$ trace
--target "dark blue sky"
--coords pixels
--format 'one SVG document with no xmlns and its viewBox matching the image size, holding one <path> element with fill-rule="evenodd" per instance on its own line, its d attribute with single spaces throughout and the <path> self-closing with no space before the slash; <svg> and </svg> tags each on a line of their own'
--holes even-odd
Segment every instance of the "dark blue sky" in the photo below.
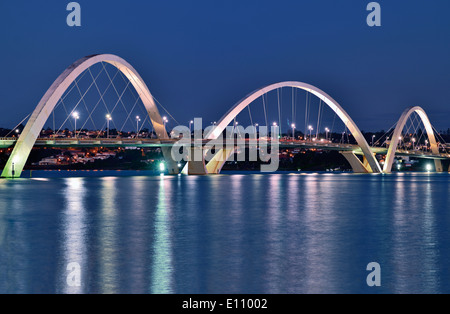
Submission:
<svg viewBox="0 0 450 314">
<path fill-rule="evenodd" d="M 368 0 L 269 1 L 265 0 L 147 1 L 79 0 L 82 7 L 82 28 L 69 28 L 66 24 L 66 6 L 70 1 L 56 0 L 0 1 L 1 74 L 0 79 L 0 126 L 12 127 L 33 110 L 47 89 L 61 72 L 74 61 L 86 55 L 101 53 L 117 54 L 127 60 L 140 72 L 152 92 L 182 124 L 195 116 L 216 121 L 237 101 L 256 88 L 279 81 L 294 80 L 307 82 L 321 88 L 341 103 L 362 130 L 388 129 L 397 120 L 406 106 L 421 105 L 427 110 L 437 129 L 450 128 L 450 0 L 407 1 L 403 0 L 378 1 L 382 7 L 382 28 L 369 28 L 366 23 Z"/>
</svg>

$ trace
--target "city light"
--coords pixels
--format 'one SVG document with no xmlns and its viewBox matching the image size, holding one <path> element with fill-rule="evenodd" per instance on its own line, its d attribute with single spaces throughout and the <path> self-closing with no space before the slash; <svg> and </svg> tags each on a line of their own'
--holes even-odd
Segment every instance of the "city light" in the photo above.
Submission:
<svg viewBox="0 0 450 314">
<path fill-rule="evenodd" d="M 75 135 L 75 139 L 77 136 L 77 121 L 80 117 L 78 113 L 79 112 L 74 112 L 72 115 L 73 119 L 74 117 L 75 125 L 75 129 L 74 133 Z"/>
<path fill-rule="evenodd" d="M 160 172 L 165 172 L 166 168 L 165 164 L 163 163 L 165 162 L 161 162 L 159 165 Z"/>
<path fill-rule="evenodd" d="M 107 124 L 107 138 L 109 138 L 110 128 L 110 122 L 112 119 L 112 118 L 111 114 L 107 114 L 106 116 Z"/>
<path fill-rule="evenodd" d="M 432 165 L 431 164 L 427 164 L 426 166 L 426 170 L 427 172 L 431 172 L 432 170 Z"/>
<path fill-rule="evenodd" d="M 140 131 L 139 126 L 139 122 L 141 122 L 140 116 L 136 116 L 137 130 L 136 137 L 138 137 L 140 132 L 138 131 Z"/>
<path fill-rule="evenodd" d="M 310 140 L 312 140 L 312 135 L 313 127 L 310 125 L 308 128 L 310 132 Z"/>
<path fill-rule="evenodd" d="M 166 125 L 168 122 L 168 118 L 164 116 L 163 119 L 164 130 L 165 128 L 166 130 Z"/>
</svg>

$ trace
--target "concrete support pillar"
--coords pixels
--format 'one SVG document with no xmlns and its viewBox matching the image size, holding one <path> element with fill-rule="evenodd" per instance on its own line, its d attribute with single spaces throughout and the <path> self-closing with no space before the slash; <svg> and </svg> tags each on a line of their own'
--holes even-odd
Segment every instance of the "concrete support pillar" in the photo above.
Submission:
<svg viewBox="0 0 450 314">
<path fill-rule="evenodd" d="M 199 147 L 195 146 L 196 147 L 191 147 L 189 156 L 189 160 L 184 168 L 182 173 L 186 175 L 207 175 L 208 173 L 205 163 L 205 161 L 203 151 L 203 147 Z"/>
<path fill-rule="evenodd" d="M 208 162 L 207 166 L 206 166 L 208 174 L 219 174 L 221 171 L 223 167 L 226 162 L 236 150 L 235 148 L 231 149 L 225 149 L 222 149 L 216 153 L 212 160 Z"/>
<path fill-rule="evenodd" d="M 172 159 L 171 150 L 171 148 L 169 147 L 162 147 L 162 151 L 165 161 L 168 172 L 171 175 L 175 175 L 179 174 L 178 162 Z"/>
<path fill-rule="evenodd" d="M 435 164 L 436 172 L 440 173 L 444 172 L 444 170 L 443 165 L 441 160 L 436 159 L 435 162 Z"/>
<path fill-rule="evenodd" d="M 366 160 L 366 165 L 363 163 L 361 161 L 352 151 L 345 151 L 339 153 L 344 156 L 350 164 L 352 168 L 354 173 L 371 173 L 369 166 L 365 166 L 369 164 Z"/>
</svg>

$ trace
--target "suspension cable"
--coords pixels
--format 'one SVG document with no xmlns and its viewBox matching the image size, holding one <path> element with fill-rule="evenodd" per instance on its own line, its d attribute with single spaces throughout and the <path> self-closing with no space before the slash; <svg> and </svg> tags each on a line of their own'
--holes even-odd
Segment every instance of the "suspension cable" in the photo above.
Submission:
<svg viewBox="0 0 450 314">
<path fill-rule="evenodd" d="M 305 110 L 305 138 L 306 140 L 306 136 L 308 128 L 308 120 L 309 122 L 308 115 L 308 98 L 309 92 L 306 92 Z"/>
<path fill-rule="evenodd" d="M 277 88 L 277 94 L 278 110 L 278 118 L 280 126 L 281 129 L 281 110 L 280 99 L 280 95 L 279 88 Z"/>
<path fill-rule="evenodd" d="M 154 99 L 169 116 L 179 125 L 181 125 L 173 116 L 158 100 L 154 95 L 153 97 Z"/>
<path fill-rule="evenodd" d="M 5 137 L 7 137 L 16 130 L 17 130 L 18 127 L 26 120 L 31 116 L 31 113 L 30 113 L 10 131 Z"/>
<path fill-rule="evenodd" d="M 140 130 L 137 132 L 140 133 L 143 129 L 144 127 L 146 122 L 148 122 L 153 134 L 153 128 L 154 128 L 148 112 L 147 112 L 145 107 L 144 106 L 138 106 L 140 112 L 145 118 L 142 124 L 141 125 Z M 129 90 L 131 94 L 134 98 L 136 100 L 140 100 L 142 101 L 139 95 L 136 96 L 135 94 L 136 90 L 130 87 L 129 86 Z M 128 78 L 127 80 L 124 75 L 120 70 L 119 72 L 122 79 L 125 83 L 128 82 Z"/>
<path fill-rule="evenodd" d="M 57 133 L 59 133 L 59 132 L 65 124 L 70 118 L 70 117 L 75 111 L 78 106 L 81 102 L 82 100 L 94 85 L 94 82 L 92 82 L 85 93 L 83 94 L 81 98 L 75 106 L 74 108 L 67 117 L 60 128 Z M 102 69 L 96 77 L 94 81 L 98 78 L 103 71 Z M 61 102 L 65 107 L 64 102 L 61 98 Z M 67 107 L 66 110 L 67 112 Z M 71 121 L 70 122 L 71 124 Z"/>
<path fill-rule="evenodd" d="M 387 135 L 390 135 L 389 137 L 391 137 L 391 135 L 394 131 L 395 129 L 396 124 L 397 126 L 397 122 L 393 124 L 388 130 L 388 131 L 383 134 L 374 144 L 374 146 L 381 143 L 379 142 L 385 137 L 387 137 Z"/>
<path fill-rule="evenodd" d="M 265 99 L 265 95 L 262 95 L 262 99 L 264 111 L 265 119 L 266 127 L 269 128 L 267 115 L 266 104 Z"/>
<path fill-rule="evenodd" d="M 91 112 L 88 111 L 89 115 L 88 120 L 87 118 L 84 124 L 83 123 L 82 129 L 84 128 L 89 120 L 90 118 L 92 121 L 92 115 L 95 111 L 100 103 L 101 102 L 103 101 L 108 113 L 110 113 L 109 109 L 108 109 L 106 104 L 104 100 L 104 97 L 113 83 L 112 83 L 120 71 L 119 69 L 118 69 L 113 78 L 108 85 L 103 93 L 102 94 L 96 82 L 95 85 L 100 97 L 96 104 Z M 98 130 L 95 125 L 94 123 L 94 127 L 97 131 Z M 94 78 L 91 72 L 91 76 L 93 80 Z"/>
<path fill-rule="evenodd" d="M 251 112 L 250 103 L 247 107 L 248 109 L 250 121 L 252 126 L 254 126 L 253 120 Z"/>
</svg>

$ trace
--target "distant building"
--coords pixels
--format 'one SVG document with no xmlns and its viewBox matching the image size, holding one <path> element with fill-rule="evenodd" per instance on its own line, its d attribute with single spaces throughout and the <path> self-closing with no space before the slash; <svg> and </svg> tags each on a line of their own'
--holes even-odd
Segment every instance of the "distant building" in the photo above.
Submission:
<svg viewBox="0 0 450 314">
<path fill-rule="evenodd" d="M 51 166 L 58 165 L 59 163 L 59 159 L 52 156 L 52 157 L 45 158 L 43 159 L 39 162 L 39 166 Z"/>
</svg>

